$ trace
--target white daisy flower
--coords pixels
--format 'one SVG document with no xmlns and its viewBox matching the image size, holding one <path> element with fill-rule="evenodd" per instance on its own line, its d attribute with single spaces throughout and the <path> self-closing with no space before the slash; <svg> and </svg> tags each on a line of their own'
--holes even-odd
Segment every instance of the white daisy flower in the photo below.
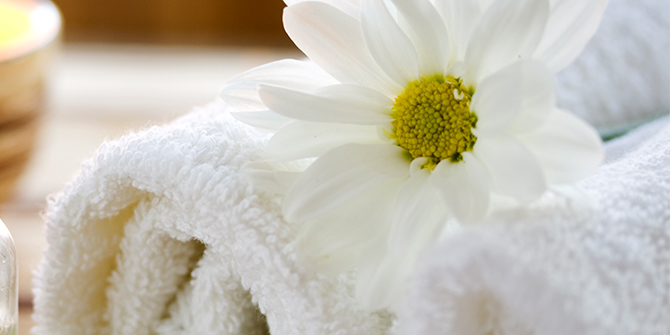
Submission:
<svg viewBox="0 0 670 335">
<path fill-rule="evenodd" d="M 251 164 L 246 171 L 258 182 L 279 193 L 284 189 L 283 211 L 286 220 L 304 223 L 299 245 L 304 260 L 316 270 L 331 273 L 358 270 L 356 296 L 363 307 L 372 310 L 391 306 L 401 294 L 403 283 L 419 253 L 437 240 L 450 222 L 471 223 L 483 219 L 490 211 L 492 199 L 528 205 L 552 186 L 569 184 L 584 178 L 600 164 L 603 154 L 601 141 L 594 129 L 571 114 L 556 107 L 553 74 L 572 62 L 595 32 L 607 0 L 333 0 L 307 1 L 287 0 L 283 23 L 290 37 L 312 62 L 284 60 L 258 67 L 233 79 L 222 91 L 223 99 L 243 112 L 235 114 L 243 122 L 276 131 L 266 147 L 268 161 Z M 292 172 L 273 163 L 309 159 L 305 171 Z"/>
</svg>

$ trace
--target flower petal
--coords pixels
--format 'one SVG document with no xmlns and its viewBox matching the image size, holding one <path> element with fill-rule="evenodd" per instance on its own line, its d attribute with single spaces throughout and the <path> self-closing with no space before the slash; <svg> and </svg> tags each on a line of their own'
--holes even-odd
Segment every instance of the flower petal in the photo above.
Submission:
<svg viewBox="0 0 670 335">
<path fill-rule="evenodd" d="M 286 117 L 269 110 L 265 110 L 261 111 L 239 112 L 233 112 L 230 114 L 237 119 L 245 123 L 255 127 L 272 130 L 277 130 L 284 126 L 293 121 L 293 119 Z"/>
<path fill-rule="evenodd" d="M 482 11 L 483 11 L 487 10 L 490 5 L 496 1 L 498 0 L 478 0 L 478 2 Z"/>
<path fill-rule="evenodd" d="M 602 162 L 604 155 L 602 142 L 596 130 L 585 122 L 568 112 L 561 110 L 556 110 L 545 124 L 539 128 L 531 132 L 520 134 L 517 138 L 536 156 L 543 168 L 548 182 L 553 184 L 558 183 L 566 183 L 578 181 L 592 173 Z"/>
<path fill-rule="evenodd" d="M 470 223 L 481 219 L 486 215 L 488 207 L 490 190 L 488 173 L 483 165 L 475 156 L 468 152 L 463 152 L 463 161 L 458 163 L 452 163 L 448 161 L 443 161 L 439 163 L 432 173 L 430 179 L 431 183 L 437 187 L 450 210 L 461 223 Z"/>
<path fill-rule="evenodd" d="M 336 84 L 337 81 L 312 62 L 284 59 L 259 66 L 234 77 L 228 81 L 221 91 L 220 95 L 223 100 L 230 105 L 240 111 L 262 111 L 267 109 L 258 96 L 258 84 L 266 84 L 278 86 L 301 91 L 311 91 L 321 87 Z"/>
<path fill-rule="evenodd" d="M 287 6 L 292 6 L 298 3 L 308 1 L 316 1 L 326 3 L 331 5 L 353 17 L 358 17 L 360 14 L 361 0 L 284 0 Z"/>
<path fill-rule="evenodd" d="M 405 183 L 401 187 L 395 200 L 395 205 L 396 211 L 393 220 L 394 224 L 389 235 L 388 241 L 389 246 L 393 246 L 405 244 L 409 240 L 413 240 L 413 236 L 421 232 L 416 228 L 422 224 L 417 224 L 436 216 L 442 217 L 445 213 L 442 211 L 443 203 L 439 196 L 438 190 L 429 181 L 430 171 L 426 169 L 421 169 L 415 171 Z"/>
<path fill-rule="evenodd" d="M 293 183 L 297 180 L 301 172 L 299 168 L 299 164 L 293 163 L 272 162 L 262 161 L 255 161 L 246 164 L 242 170 L 242 174 L 255 186 L 264 191 L 273 194 L 285 194 Z"/>
<path fill-rule="evenodd" d="M 391 0 L 396 7 L 400 16 L 406 21 L 407 25 L 404 30 L 407 35 L 414 44 L 418 57 L 419 63 L 419 71 L 422 75 L 427 76 L 438 74 L 444 74 L 449 64 L 449 48 L 448 33 L 444 22 L 435 8 L 428 0 Z"/>
<path fill-rule="evenodd" d="M 352 242 L 347 239 L 358 233 L 361 226 L 365 226 L 386 228 L 387 221 L 379 217 L 375 217 L 363 224 L 356 220 L 323 223 L 323 227 L 328 227 L 333 229 L 324 229 L 314 226 L 301 238 L 301 242 L 305 242 L 306 246 L 299 246 L 302 258 L 301 262 L 314 271 L 331 276 L 354 270 L 362 263 L 369 263 L 372 258 L 381 258 L 386 250 L 383 238 L 387 232 L 380 229 L 381 233 L 367 240 L 358 242 Z M 355 224 L 352 230 L 348 229 L 349 225 L 340 225 L 345 222 Z M 335 246 L 332 242 L 337 242 L 343 246 Z M 348 230 L 348 232 L 340 232 L 340 230 Z"/>
<path fill-rule="evenodd" d="M 405 182 L 397 193 L 394 206 L 393 224 L 388 237 L 387 252 L 382 260 L 375 266 L 362 269 L 359 274 L 356 289 L 356 297 L 362 307 L 368 310 L 376 310 L 396 303 L 402 295 L 404 284 L 408 274 L 412 271 L 417 256 L 427 247 L 433 244 L 440 235 L 440 231 L 446 221 L 447 212 L 436 188 L 430 184 L 428 171 L 424 169 L 413 175 Z"/>
<path fill-rule="evenodd" d="M 470 108 L 478 115 L 476 130 L 477 135 L 485 134 L 490 136 L 506 130 L 514 132 L 520 132 L 537 127 L 546 121 L 550 113 L 554 110 L 556 102 L 553 79 L 550 73 L 541 62 L 527 60 L 516 62 L 487 78 L 480 84 L 473 97 Z"/>
<path fill-rule="evenodd" d="M 452 61 L 460 60 L 464 60 L 467 45 L 469 38 L 481 15 L 482 11 L 477 0 L 454 0 L 450 1 L 436 1 L 435 5 L 437 10 L 441 15 L 448 28 Z"/>
<path fill-rule="evenodd" d="M 285 30 L 294 42 L 309 58 L 342 83 L 355 84 L 371 87 L 390 96 L 394 95 L 402 88 L 384 74 L 367 50 L 359 20 L 336 8 L 325 3 L 315 2 L 302 2 L 285 8 L 283 17 Z"/>
<path fill-rule="evenodd" d="M 368 126 L 326 123 L 320 123 L 300 121 L 295 121 L 280 129 L 275 133 L 266 146 L 266 157 L 271 159 L 286 160 L 291 160 L 318 156 L 341 145 L 349 143 L 380 143 L 376 126 Z"/>
<path fill-rule="evenodd" d="M 548 18 L 549 8 L 548 0 L 499 0 L 491 4 L 483 14 L 473 32 L 468 43 L 465 60 L 471 73 L 466 79 L 466 85 L 477 85 L 486 77 L 511 63 L 518 58 L 527 58 L 532 55 L 541 39 Z"/>
<path fill-rule="evenodd" d="M 383 144 L 346 144 L 324 154 L 320 157 L 306 170 L 302 174 L 285 197 L 283 204 L 283 212 L 288 221 L 303 221 L 314 220 L 342 204 L 352 197 L 358 195 L 387 182 L 407 178 L 409 173 L 409 163 L 404 156 L 404 150 L 398 146 Z"/>
<path fill-rule="evenodd" d="M 386 237 L 390 228 L 393 209 L 393 200 L 400 186 L 400 182 L 390 182 L 357 196 L 351 198 L 331 213 L 317 220 L 306 222 L 298 236 L 298 248 L 307 265 L 312 269 L 326 274 L 333 275 L 343 272 L 353 270 L 363 263 L 369 263 L 374 259 L 381 257 L 386 250 Z"/>
<path fill-rule="evenodd" d="M 385 4 L 383 0 L 371 0 L 363 3 L 361 19 L 362 27 L 366 42 L 371 54 L 379 65 L 388 76 L 401 86 L 405 86 L 409 82 L 419 79 L 419 72 L 417 54 L 412 43 L 395 21 Z"/>
<path fill-rule="evenodd" d="M 474 146 L 473 153 L 482 163 L 486 168 L 490 177 L 492 191 L 504 195 L 509 196 L 523 203 L 528 203 L 535 200 L 541 196 L 547 188 L 541 165 L 531 152 L 517 141 L 507 136 L 499 136 L 492 138 L 480 138 Z"/>
<path fill-rule="evenodd" d="M 392 122 L 392 118 L 390 115 L 393 101 L 377 91 L 363 86 L 342 84 L 325 87 L 310 93 L 287 89 L 275 86 L 261 85 L 259 92 L 262 101 L 271 110 L 287 117 L 307 121 L 375 125 Z"/>
<path fill-rule="evenodd" d="M 535 57 L 543 59 L 554 73 L 560 71 L 573 61 L 581 52 L 596 32 L 608 2 L 607 0 L 553 0 L 551 11 L 544 36 L 535 52 Z"/>
</svg>

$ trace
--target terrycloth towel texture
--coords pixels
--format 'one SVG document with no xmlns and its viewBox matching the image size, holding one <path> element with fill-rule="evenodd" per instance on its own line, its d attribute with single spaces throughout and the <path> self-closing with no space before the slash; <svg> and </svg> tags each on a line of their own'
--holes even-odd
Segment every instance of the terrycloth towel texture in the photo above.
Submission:
<svg viewBox="0 0 670 335">
<path fill-rule="evenodd" d="M 666 117 L 607 145 L 607 162 L 597 173 L 582 183 L 584 189 L 598 205 L 595 209 L 576 201 L 570 201 L 558 194 L 548 194 L 528 212 L 511 212 L 502 214 L 481 227 L 465 230 L 428 251 L 420 261 L 399 321 L 404 334 L 541 334 L 552 335 L 575 334 L 670 334 L 670 117 Z"/>
<path fill-rule="evenodd" d="M 382 312 L 372 314 L 360 311 L 352 297 L 352 277 L 328 279 L 304 271 L 296 262 L 290 243 L 298 228 L 280 220 L 278 200 L 255 192 L 239 174 L 239 166 L 255 158 L 265 138 L 230 117 L 222 103 L 215 103 L 164 127 L 158 127 L 105 144 L 63 193 L 50 201 L 47 216 L 49 248 L 35 279 L 35 334 L 266 334 L 265 319 L 256 309 L 257 304 L 274 334 L 390 334 L 392 315 Z M 549 195 L 528 214 L 512 213 L 498 220 L 498 225 L 464 232 L 427 254 L 413 283 L 400 322 L 407 334 L 442 334 L 449 325 L 459 334 L 480 334 L 471 327 L 490 327 L 519 333 L 519 324 L 537 331 L 530 334 L 615 334 L 619 333 L 662 334 L 669 321 L 670 207 L 670 125 L 648 141 L 651 131 L 631 134 L 607 146 L 611 161 L 583 184 L 602 208 L 597 211 L 566 201 L 556 195 Z M 658 129 L 665 118 L 646 129 Z"/>
<path fill-rule="evenodd" d="M 344 275 L 337 279 L 327 279 L 305 271 L 295 264 L 293 252 L 289 245 L 296 234 L 296 226 L 281 221 L 278 199 L 261 195 L 248 185 L 239 172 L 241 165 L 255 158 L 265 139 L 227 114 L 223 102 L 196 111 L 167 127 L 157 127 L 103 145 L 92 160 L 85 162 L 81 172 L 62 194 L 49 201 L 46 217 L 49 246 L 35 280 L 35 335 L 108 334 L 266 334 L 265 316 L 273 334 L 383 334 L 391 320 L 388 313 L 363 313 L 357 306 L 352 293 L 352 280 Z M 257 304 L 265 317 L 255 309 Z"/>
<path fill-rule="evenodd" d="M 280 220 L 279 200 L 252 189 L 239 173 L 241 165 L 256 158 L 267 137 L 232 119 L 224 103 L 216 102 L 166 126 L 156 127 L 104 144 L 63 192 L 49 200 L 46 216 L 49 247 L 35 277 L 35 334 L 265 334 L 268 330 L 275 334 L 386 334 L 397 330 L 405 334 L 442 333 L 449 327 L 466 333 L 477 333 L 475 328 L 542 334 L 667 333 L 670 293 L 668 285 L 669 242 L 668 127 L 651 139 L 651 132 L 634 135 L 608 145 L 608 155 L 614 157 L 583 185 L 600 208 L 596 210 L 565 200 L 558 194 L 549 194 L 528 214 L 512 213 L 496 218 L 498 224 L 465 231 L 426 254 L 413 281 L 398 324 L 388 312 L 368 313 L 360 310 L 352 296 L 352 274 L 330 279 L 308 272 L 297 264 L 291 244 L 299 227 Z M 575 111 L 598 126 L 614 126 L 668 111 L 668 65 L 663 60 L 668 51 L 666 0 L 612 1 L 599 35 L 583 57 L 558 77 L 559 104 Z M 656 10 L 630 9 L 631 5 L 656 6 Z"/>
</svg>

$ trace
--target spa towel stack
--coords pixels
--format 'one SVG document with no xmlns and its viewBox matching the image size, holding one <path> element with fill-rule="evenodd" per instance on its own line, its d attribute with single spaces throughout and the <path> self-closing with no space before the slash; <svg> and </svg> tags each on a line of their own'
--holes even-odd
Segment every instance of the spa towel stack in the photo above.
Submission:
<svg viewBox="0 0 670 335">
<path fill-rule="evenodd" d="M 608 159 L 594 175 L 580 183 L 581 192 L 563 189 L 549 192 L 527 211 L 504 211 L 482 224 L 455 232 L 422 255 L 413 275 L 407 280 L 407 294 L 396 315 L 386 310 L 373 312 L 361 310 L 353 296 L 355 272 L 327 278 L 300 266 L 293 244 L 301 225 L 283 221 L 280 209 L 281 198 L 255 189 L 240 173 L 242 165 L 257 160 L 269 137 L 230 117 L 231 108 L 218 100 L 169 124 L 154 127 L 103 144 L 62 192 L 49 198 L 45 216 L 49 246 L 34 279 L 36 335 L 106 334 L 241 334 L 306 335 L 467 334 L 670 334 L 670 127 L 667 116 L 605 145 Z M 557 77 L 558 103 L 608 133 L 670 112 L 670 3 L 664 0 L 611 0 L 600 30 L 581 57 Z"/>
</svg>

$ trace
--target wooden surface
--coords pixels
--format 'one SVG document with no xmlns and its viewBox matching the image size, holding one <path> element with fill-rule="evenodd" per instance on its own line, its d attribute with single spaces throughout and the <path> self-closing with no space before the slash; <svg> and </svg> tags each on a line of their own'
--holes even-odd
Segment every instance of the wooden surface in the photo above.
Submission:
<svg viewBox="0 0 670 335">
<path fill-rule="evenodd" d="M 284 32 L 282 24 L 282 11 L 285 5 L 282 0 L 255 0 L 251 1 L 227 0 L 117 0 L 113 1 L 103 0 L 53 0 L 61 9 L 65 24 L 65 38 L 70 41 L 98 41 L 157 43 L 219 44 L 224 43 L 231 45 L 254 45 L 291 46 L 292 44 Z"/>
<path fill-rule="evenodd" d="M 21 313 L 20 334 L 29 334 L 32 295 L 31 290 L 32 271 L 36 269 L 46 245 L 45 230 L 41 217 L 47 195 L 59 192 L 79 169 L 81 162 L 92 155 L 97 147 L 106 139 L 111 139 L 152 124 L 166 122 L 188 112 L 191 107 L 205 104 L 217 98 L 219 90 L 230 77 L 247 69 L 277 59 L 302 57 L 296 50 L 289 49 L 245 48 L 239 49 L 158 47 L 81 44 L 65 46 L 61 55 L 53 68 L 48 107 L 35 153 L 12 199 L 0 207 L 0 216 L 13 234 L 19 259 Z"/>
</svg>

